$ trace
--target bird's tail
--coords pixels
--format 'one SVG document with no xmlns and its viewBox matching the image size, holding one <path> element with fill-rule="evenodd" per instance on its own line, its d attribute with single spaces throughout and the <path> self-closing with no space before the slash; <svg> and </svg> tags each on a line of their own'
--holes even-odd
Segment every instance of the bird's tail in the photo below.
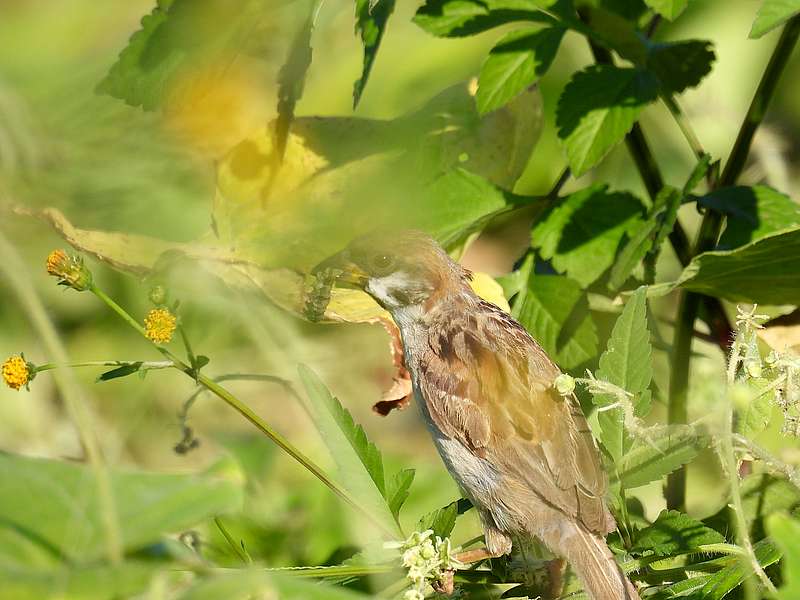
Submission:
<svg viewBox="0 0 800 600">
<path fill-rule="evenodd" d="M 591 600 L 640 600 L 638 593 L 628 578 L 619 566 L 603 538 L 574 523 L 570 523 L 562 528 L 559 543 L 554 544 L 568 561 L 583 584 L 584 588 Z"/>
</svg>

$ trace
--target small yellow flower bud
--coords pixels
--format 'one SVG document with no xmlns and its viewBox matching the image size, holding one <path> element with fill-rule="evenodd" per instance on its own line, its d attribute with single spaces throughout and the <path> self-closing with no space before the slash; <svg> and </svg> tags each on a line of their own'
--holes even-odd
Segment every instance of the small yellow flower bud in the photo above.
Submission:
<svg viewBox="0 0 800 600">
<path fill-rule="evenodd" d="M 164 344 L 170 342 L 177 325 L 177 319 L 169 310 L 162 308 L 157 308 L 150 311 L 144 320 L 146 337 L 157 344 Z"/>
<path fill-rule="evenodd" d="M 165 287 L 162 285 L 155 285 L 150 289 L 149 294 L 149 298 L 151 302 L 157 306 L 165 305 L 167 298 L 167 293 Z"/>
<path fill-rule="evenodd" d="M 69 256 L 62 250 L 56 250 L 51 252 L 47 259 L 47 272 L 51 275 L 59 278 L 59 285 L 63 285 L 79 291 L 84 291 L 90 288 L 92 283 L 92 274 L 84 264 L 83 259 L 77 256 Z"/>
<path fill-rule="evenodd" d="M 25 361 L 24 358 L 18 355 L 15 355 L 8 358 L 2 365 L 2 377 L 7 386 L 17 391 L 30 382 L 35 372 L 32 368 L 30 364 Z"/>
</svg>

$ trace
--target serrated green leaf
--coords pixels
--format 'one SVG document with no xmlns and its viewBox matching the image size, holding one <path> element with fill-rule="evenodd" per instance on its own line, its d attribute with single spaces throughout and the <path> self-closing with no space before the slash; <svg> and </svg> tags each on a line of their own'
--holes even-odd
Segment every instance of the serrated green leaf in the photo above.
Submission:
<svg viewBox="0 0 800 600">
<path fill-rule="evenodd" d="M 800 597 L 800 521 L 785 514 L 773 514 L 767 520 L 767 530 L 784 555 L 782 565 L 783 582 L 779 591 L 779 600 L 795 600 Z"/>
<path fill-rule="evenodd" d="M 492 48 L 483 64 L 478 80 L 478 89 L 476 95 L 476 103 L 480 114 L 485 114 L 502 106 L 519 93 L 536 82 L 549 68 L 556 54 L 565 30 L 561 27 L 549 27 L 541 29 L 521 29 L 508 33 Z"/>
<path fill-rule="evenodd" d="M 663 510 L 653 524 L 638 532 L 631 553 L 638 554 L 652 553 L 659 556 L 671 556 L 688 553 L 695 552 L 703 545 L 710 544 L 724 543 L 725 539 L 721 534 L 683 513 L 672 510 Z"/>
<path fill-rule="evenodd" d="M 369 440 L 360 425 L 356 424 L 348 410 L 343 407 L 314 372 L 304 365 L 299 365 L 298 372 L 309 400 L 310 413 L 319 432 L 335 461 L 340 473 L 340 482 L 374 518 L 388 528 L 398 529 L 386 499 L 386 490 L 382 457 L 379 450 Z"/>
<path fill-rule="evenodd" d="M 77 564 L 89 563 L 102 557 L 105 551 L 103 516 L 94 474 L 86 465 L 0 454 L 0 512 L 3 516 L 0 530 L 13 529 L 40 546 L 48 549 L 52 559 L 64 558 Z M 242 500 L 242 487 L 237 483 L 204 475 L 200 476 L 111 471 L 111 494 L 115 502 L 122 546 L 127 551 L 133 551 L 158 541 L 164 534 L 180 532 L 216 514 L 240 508 Z"/>
<path fill-rule="evenodd" d="M 130 364 L 121 366 L 103 373 L 97 377 L 97 382 L 101 382 L 123 377 L 139 372 L 142 364 L 142 361 Z"/>
<path fill-rule="evenodd" d="M 750 379 L 737 385 L 743 385 L 750 392 L 744 406 L 740 406 L 738 400 L 735 426 L 736 432 L 751 439 L 764 431 L 769 425 L 774 405 L 774 391 L 765 393 L 764 390 L 769 387 L 770 382 L 764 379 Z"/>
<path fill-rule="evenodd" d="M 615 324 L 605 350 L 599 360 L 599 367 L 596 373 L 597 378 L 613 384 L 633 394 L 631 401 L 637 416 L 643 416 L 649 408 L 649 395 L 644 395 L 652 378 L 651 348 L 647 323 L 646 287 L 640 287 L 628 300 L 621 314 Z M 624 408 L 605 409 L 597 415 L 601 430 L 601 442 L 615 463 L 619 462 L 630 445 L 630 438 L 624 427 Z M 593 400 L 601 408 L 617 400 L 607 396 L 595 396 Z"/>
<path fill-rule="evenodd" d="M 380 44 L 385 32 L 388 20 L 394 9 L 395 0 L 356 0 L 356 30 L 360 35 L 364 50 L 363 68 L 361 77 L 355 82 L 353 96 L 353 107 L 357 107 L 366 85 L 376 57 Z"/>
<path fill-rule="evenodd" d="M 275 144 L 278 157 L 283 160 L 290 128 L 295 115 L 295 110 L 297 103 L 302 97 L 304 90 L 307 73 L 312 61 L 313 53 L 311 42 L 314 26 L 314 16 L 319 5 L 318 1 L 311 4 L 311 12 L 300 29 L 296 34 L 290 46 L 287 58 L 279 70 L 277 79 L 278 91 L 277 117 L 275 121 Z"/>
<path fill-rule="evenodd" d="M 725 228 L 717 247 L 722 250 L 732 249 L 793 226 L 800 226 L 800 206 L 789 197 L 769 187 L 760 185 L 751 187 L 737 186 L 716 190 L 698 200 L 700 206 L 718 211 L 727 216 Z"/>
<path fill-rule="evenodd" d="M 418 10 L 413 20 L 416 24 L 427 32 L 438 37 L 459 37 L 473 35 L 507 23 L 525 21 L 555 23 L 555 19 L 538 10 L 553 5 L 554 0 L 427 0 Z"/>
<path fill-rule="evenodd" d="M 733 250 L 708 252 L 697 255 L 684 270 L 678 280 L 660 285 L 650 290 L 651 295 L 664 295 L 679 286 L 690 290 L 736 302 L 778 305 L 783 304 L 795 304 L 800 296 L 800 227 L 796 227 L 766 236 Z"/>
<path fill-rule="evenodd" d="M 528 281 L 527 290 L 518 314 L 518 320 L 542 346 L 551 358 L 564 370 L 576 369 L 596 356 L 598 349 L 598 341 L 596 328 L 590 312 L 586 295 L 577 282 L 566 277 L 558 276 L 532 274 Z"/>
<path fill-rule="evenodd" d="M 389 508 L 396 520 L 399 519 L 399 513 L 402 507 L 409 495 L 409 491 L 415 476 L 415 469 L 404 469 L 396 473 L 391 480 L 387 481 L 386 488 L 386 497 Z"/>
<path fill-rule="evenodd" d="M 752 38 L 758 38 L 783 24 L 794 16 L 800 13 L 800 0 L 764 0 L 764 1 L 758 12 L 749 35 Z"/>
<path fill-rule="evenodd" d="M 689 0 L 644 0 L 645 4 L 664 17 L 669 20 L 674 20 L 686 9 Z"/>
<path fill-rule="evenodd" d="M 564 90 L 559 100 L 557 114 L 558 135 L 565 145 L 570 166 L 575 176 L 580 176 L 594 166 L 629 132 L 644 107 L 658 98 L 658 81 L 652 73 L 636 68 L 623 68 L 607 65 L 595 65 L 575 74 Z"/>
<path fill-rule="evenodd" d="M 533 230 L 531 236 L 533 247 L 539 249 L 541 257 L 551 261 L 554 268 L 580 283 L 585 288 L 598 279 L 613 263 L 620 243 L 625 233 L 634 229 L 643 212 L 641 202 L 634 196 L 624 192 L 608 192 L 607 186 L 595 185 L 574 193 L 543 217 Z"/>
<path fill-rule="evenodd" d="M 457 518 L 459 514 L 459 502 L 455 501 L 442 508 L 433 511 L 423 516 L 419 521 L 417 527 L 417 531 L 425 531 L 429 529 L 433 530 L 435 535 L 444 538 L 449 536 L 455 526 Z"/>
<path fill-rule="evenodd" d="M 642 486 L 653 481 L 657 481 L 693 459 L 702 448 L 707 447 L 707 437 L 688 426 L 668 426 L 655 433 L 649 432 L 650 439 L 638 439 L 618 464 L 616 472 L 611 474 L 611 483 L 621 483 L 624 488 L 630 489 Z"/>
<path fill-rule="evenodd" d="M 431 182 L 417 198 L 409 201 L 406 205 L 415 209 L 408 217 L 413 227 L 429 232 L 445 247 L 451 247 L 462 243 L 473 233 L 481 229 L 486 223 L 509 209 L 509 194 L 482 177 L 463 169 L 454 169 L 441 175 Z"/>
<path fill-rule="evenodd" d="M 700 40 L 689 40 L 680 42 L 654 43 L 649 45 L 646 66 L 657 76 L 663 92 L 671 93 L 681 93 L 687 89 L 695 87 L 710 73 L 716 57 L 711 42 Z"/>
<path fill-rule="evenodd" d="M 701 599 L 706 600 L 720 600 L 737 587 L 748 577 L 753 574 L 753 568 L 745 567 L 739 559 L 730 565 L 712 575 L 703 587 Z M 760 565 L 764 568 L 776 563 L 782 557 L 779 550 L 769 539 L 763 539 L 753 544 L 753 550 Z"/>
<path fill-rule="evenodd" d="M 252 21 L 255 4 L 250 0 L 158 0 L 155 8 L 141 20 L 141 30 L 134 33 L 105 78 L 98 84 L 97 91 L 120 99 L 133 106 L 140 106 L 147 111 L 157 108 L 168 93 L 173 92 L 176 77 L 195 69 L 204 70 L 207 77 L 213 72 L 221 74 L 235 52 L 235 42 L 244 35 Z"/>
</svg>

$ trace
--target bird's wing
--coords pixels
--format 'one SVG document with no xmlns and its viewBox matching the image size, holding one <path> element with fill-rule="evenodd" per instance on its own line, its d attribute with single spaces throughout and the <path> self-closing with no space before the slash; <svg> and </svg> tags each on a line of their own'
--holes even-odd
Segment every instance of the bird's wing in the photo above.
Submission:
<svg viewBox="0 0 800 600">
<path fill-rule="evenodd" d="M 466 324 L 443 324 L 430 339 L 430 356 L 426 363 L 426 371 L 419 384 L 432 419 L 445 435 L 457 439 L 475 454 L 492 462 L 501 473 L 523 485 L 544 502 L 579 520 L 590 530 L 604 534 L 613 526 L 605 505 L 606 480 L 592 434 L 575 396 L 562 397 L 551 385 L 560 372 L 540 347 L 518 323 L 489 304 L 478 315 L 470 315 Z"/>
</svg>

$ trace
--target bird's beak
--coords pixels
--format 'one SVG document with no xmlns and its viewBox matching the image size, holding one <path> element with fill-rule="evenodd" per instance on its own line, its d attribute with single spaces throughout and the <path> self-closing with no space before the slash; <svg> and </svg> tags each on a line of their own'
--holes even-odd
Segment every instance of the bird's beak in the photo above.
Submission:
<svg viewBox="0 0 800 600">
<path fill-rule="evenodd" d="M 368 276 L 350 257 L 348 250 L 344 250 L 321 262 L 312 269 L 312 274 L 317 275 L 327 270 L 333 270 L 336 274 L 336 283 L 348 283 L 361 289 L 367 285 Z"/>
</svg>

